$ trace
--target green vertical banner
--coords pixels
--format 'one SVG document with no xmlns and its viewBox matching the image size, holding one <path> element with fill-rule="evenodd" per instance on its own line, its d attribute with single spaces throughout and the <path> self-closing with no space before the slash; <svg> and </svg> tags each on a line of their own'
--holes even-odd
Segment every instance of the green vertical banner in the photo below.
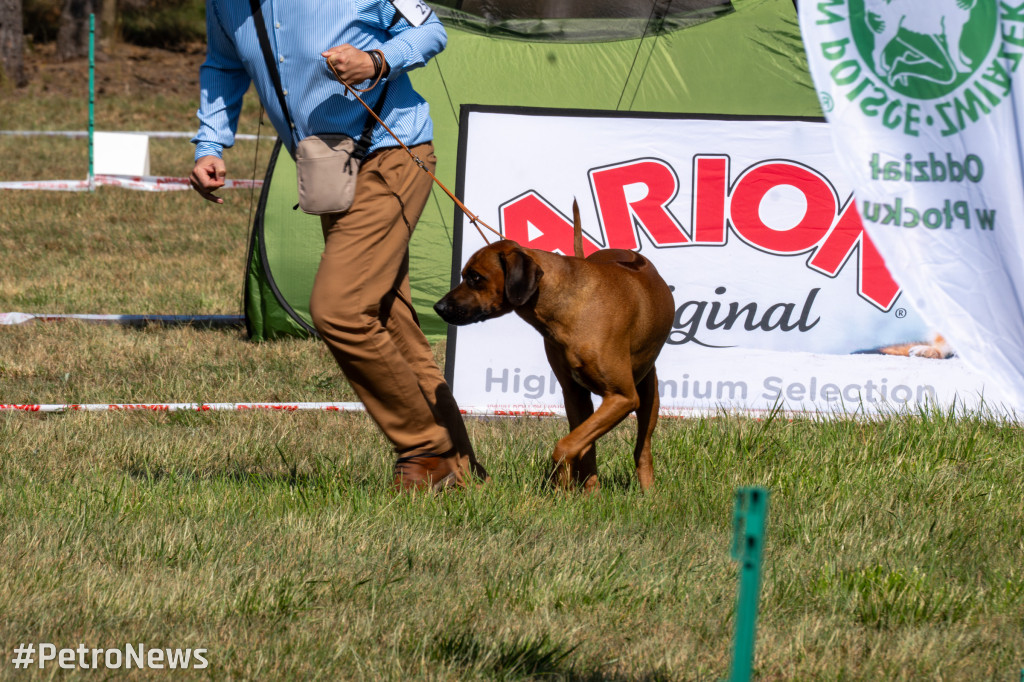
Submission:
<svg viewBox="0 0 1024 682">
<path fill-rule="evenodd" d="M 95 15 L 90 13 L 89 22 L 89 99 L 88 122 L 88 152 L 89 156 L 88 177 L 88 185 L 91 192 L 94 188 L 94 132 L 95 76 Z"/>
<path fill-rule="evenodd" d="M 1024 15 L 1020 1 L 934 0 L 927 2 L 883 2 L 879 0 L 800 0 L 799 20 L 810 69 L 832 136 L 837 158 L 852 184 L 863 227 L 912 305 L 934 332 L 942 335 L 968 368 L 985 378 L 985 406 L 987 410 L 1020 413 L 1024 406 L 1024 234 L 1020 218 L 1024 209 L 1024 125 L 1020 119 L 1024 106 Z"/>
<path fill-rule="evenodd" d="M 740 570 L 734 655 L 730 682 L 746 682 L 752 679 L 763 548 L 769 495 L 767 490 L 756 486 L 737 489 L 734 516 L 734 532 L 732 550 L 732 558 L 740 563 Z"/>
</svg>

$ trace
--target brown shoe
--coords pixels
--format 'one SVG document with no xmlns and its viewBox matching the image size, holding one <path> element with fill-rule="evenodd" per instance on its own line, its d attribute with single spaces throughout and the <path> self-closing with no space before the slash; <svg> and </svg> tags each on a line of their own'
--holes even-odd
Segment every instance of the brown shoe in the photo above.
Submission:
<svg viewBox="0 0 1024 682">
<path fill-rule="evenodd" d="M 450 487 L 463 484 L 462 473 L 459 466 L 458 455 L 453 451 L 443 454 L 424 453 L 422 454 L 399 457 L 394 466 L 394 478 L 393 487 L 397 490 L 429 489 L 434 492 Z"/>
</svg>

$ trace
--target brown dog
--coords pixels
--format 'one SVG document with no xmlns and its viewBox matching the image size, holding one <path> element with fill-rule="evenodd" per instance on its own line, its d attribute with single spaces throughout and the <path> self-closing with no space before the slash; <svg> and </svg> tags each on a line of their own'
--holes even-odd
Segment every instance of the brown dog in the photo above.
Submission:
<svg viewBox="0 0 1024 682">
<path fill-rule="evenodd" d="M 571 432 L 559 441 L 553 453 L 555 481 L 564 487 L 576 483 L 589 492 L 598 490 L 595 441 L 636 410 L 638 431 L 634 455 L 640 486 L 646 490 L 653 482 L 651 439 L 658 417 L 659 401 L 655 362 L 671 330 L 675 310 L 671 290 L 645 257 L 629 250 L 605 249 L 583 259 L 578 208 L 574 203 L 576 254 L 575 258 L 521 247 L 506 239 L 478 250 L 462 270 L 463 281 L 433 307 L 450 324 L 463 325 L 497 317 L 513 311 L 542 334 L 547 358 L 561 387 Z M 590 393 L 601 395 L 602 403 L 595 412 Z"/>
</svg>

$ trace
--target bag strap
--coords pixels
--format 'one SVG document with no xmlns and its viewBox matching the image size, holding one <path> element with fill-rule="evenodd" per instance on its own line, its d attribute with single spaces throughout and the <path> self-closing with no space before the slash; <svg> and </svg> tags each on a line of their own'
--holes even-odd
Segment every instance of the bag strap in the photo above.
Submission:
<svg viewBox="0 0 1024 682">
<path fill-rule="evenodd" d="M 262 12 L 260 0 L 250 0 L 250 7 L 261 48 L 269 75 L 275 88 L 279 103 L 286 120 L 290 133 L 294 140 L 294 127 L 283 91 L 278 69 L 274 60 L 269 38 Z"/>
<path fill-rule="evenodd" d="M 252 15 L 266 66 L 276 92 L 280 106 L 291 134 L 294 140 L 294 126 L 284 94 L 277 65 L 274 59 L 261 7 L 261 0 L 249 0 Z M 359 159 L 364 158 L 372 141 L 371 133 L 376 123 L 374 118 L 368 115 L 360 137 L 357 141 L 353 156 Z M 387 95 L 389 82 L 385 82 L 384 87 L 373 110 L 379 119 Z"/>
<path fill-rule="evenodd" d="M 372 131 L 376 125 L 377 121 L 380 117 L 388 91 L 390 83 L 386 81 L 383 88 L 373 109 L 374 117 L 372 117 L 368 114 L 360 137 L 356 144 L 353 156 L 361 160 L 365 157 L 369 147 L 372 142 Z"/>
</svg>

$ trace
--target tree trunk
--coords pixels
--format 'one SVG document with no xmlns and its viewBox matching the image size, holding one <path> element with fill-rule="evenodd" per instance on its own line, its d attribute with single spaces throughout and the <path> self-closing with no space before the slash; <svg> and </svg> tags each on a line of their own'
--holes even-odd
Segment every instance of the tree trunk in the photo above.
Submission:
<svg viewBox="0 0 1024 682">
<path fill-rule="evenodd" d="M 24 42 L 21 0 L 0 0 L 0 82 L 11 82 L 17 86 L 21 86 L 27 83 L 27 75 L 24 65 Z"/>
<path fill-rule="evenodd" d="M 98 33 L 102 33 L 104 40 L 104 52 L 108 47 L 112 49 L 113 45 L 119 38 L 116 19 L 117 19 L 117 0 L 101 0 L 101 7 L 97 9 L 98 15 L 96 20 Z"/>
<path fill-rule="evenodd" d="M 89 34 L 89 17 L 91 13 L 96 15 L 98 25 L 102 9 L 102 0 L 65 0 L 57 38 L 57 58 L 62 61 L 88 56 Z M 97 41 L 99 36 L 99 31 L 97 26 Z"/>
</svg>

